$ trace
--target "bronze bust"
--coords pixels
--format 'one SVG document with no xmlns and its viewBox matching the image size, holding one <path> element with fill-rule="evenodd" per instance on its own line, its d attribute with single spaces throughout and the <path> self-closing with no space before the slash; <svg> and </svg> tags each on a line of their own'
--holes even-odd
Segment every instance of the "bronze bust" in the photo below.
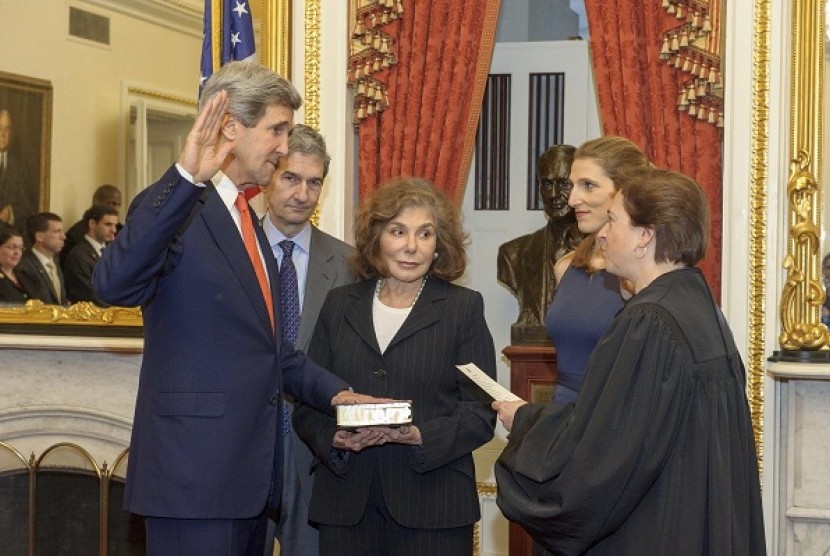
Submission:
<svg viewBox="0 0 830 556">
<path fill-rule="evenodd" d="M 555 145 L 546 150 L 538 159 L 536 177 L 548 221 L 547 225 L 532 233 L 512 239 L 499 247 L 497 266 L 498 279 L 517 297 L 519 304 L 519 317 L 511 327 L 511 343 L 515 345 L 550 345 L 544 324 L 545 316 L 557 285 L 554 275 L 554 263 L 562 256 L 575 248 L 583 237 L 579 232 L 573 210 L 567 203 L 572 184 L 569 176 L 575 148 L 569 145 Z"/>
</svg>

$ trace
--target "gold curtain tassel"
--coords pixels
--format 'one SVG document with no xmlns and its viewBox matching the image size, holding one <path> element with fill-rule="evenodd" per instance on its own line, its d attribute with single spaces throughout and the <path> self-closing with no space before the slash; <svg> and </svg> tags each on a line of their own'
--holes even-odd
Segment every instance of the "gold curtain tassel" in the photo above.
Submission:
<svg viewBox="0 0 830 556">
<path fill-rule="evenodd" d="M 678 69 L 680 69 L 681 68 L 683 63 L 683 58 L 682 57 L 678 55 L 675 60 L 674 63 L 674 67 Z"/>
<path fill-rule="evenodd" d="M 380 52 L 386 54 L 389 50 L 389 37 L 384 36 L 382 42 L 380 49 Z"/>
<path fill-rule="evenodd" d="M 666 10 L 669 15 L 676 13 L 676 8 L 674 4 L 670 4 L 667 8 Z"/>
<path fill-rule="evenodd" d="M 706 96 L 708 91 L 707 90 L 706 82 L 702 81 L 700 81 L 697 90 L 697 95 L 700 96 Z"/>
<path fill-rule="evenodd" d="M 710 110 L 708 116 L 708 120 L 707 120 L 709 124 L 715 124 L 718 120 L 717 116 L 714 110 Z"/>
<path fill-rule="evenodd" d="M 682 5 L 678 5 L 676 12 L 676 18 L 678 19 L 682 19 L 684 16 L 683 7 Z"/>
<path fill-rule="evenodd" d="M 724 118 L 723 113 L 720 113 L 718 117 L 717 127 L 719 128 L 723 128 L 724 126 Z"/>
<path fill-rule="evenodd" d="M 666 9 L 668 8 L 670 4 L 669 5 L 669 0 L 662 0 L 662 8 Z"/>
<path fill-rule="evenodd" d="M 675 52 L 680 49 L 679 48 L 679 43 L 678 38 L 676 34 L 672 34 L 671 47 L 671 52 Z"/>
<path fill-rule="evenodd" d="M 369 103 L 367 107 L 367 111 L 366 112 L 367 116 L 369 116 L 373 115 L 374 111 L 374 105 L 373 103 Z"/>
<path fill-rule="evenodd" d="M 682 71 L 687 72 L 689 72 L 691 66 L 691 62 L 689 58 L 687 56 L 684 61 L 682 69 Z"/>
<path fill-rule="evenodd" d="M 381 60 L 380 58 L 376 58 L 373 64 L 373 72 L 377 72 L 380 71 L 381 67 Z"/>
<path fill-rule="evenodd" d="M 689 43 L 688 39 L 688 35 L 686 31 L 685 30 L 681 33 L 680 40 L 680 47 L 688 47 Z"/>
<path fill-rule="evenodd" d="M 698 120 L 706 120 L 706 111 L 704 107 L 701 107 L 697 115 Z"/>
<path fill-rule="evenodd" d="M 708 66 L 705 61 L 703 62 L 702 62 L 698 72 L 697 76 L 702 79 L 706 79 L 708 76 L 709 70 Z"/>
<path fill-rule="evenodd" d="M 669 40 L 668 36 L 664 36 L 664 37 L 661 49 L 660 56 L 662 59 L 666 59 L 670 54 L 669 47 Z"/>
<path fill-rule="evenodd" d="M 687 96 L 687 92 L 684 90 L 679 96 L 678 106 L 682 111 L 688 105 Z"/>
<path fill-rule="evenodd" d="M 708 14 L 707 15 L 704 20 L 703 27 L 704 34 L 705 33 L 709 34 L 712 30 L 712 28 L 710 18 Z"/>
<path fill-rule="evenodd" d="M 697 97 L 694 86 L 690 86 L 688 90 L 687 97 L 689 101 L 695 101 Z"/>
<path fill-rule="evenodd" d="M 372 44 L 372 48 L 376 50 L 379 50 L 382 43 L 382 39 L 380 35 L 379 34 L 375 34 L 373 38 Z"/>
<path fill-rule="evenodd" d="M 358 83 L 356 90 L 356 94 L 359 95 L 364 95 L 366 90 L 365 82 L 363 80 L 359 80 Z"/>
<path fill-rule="evenodd" d="M 697 113 L 697 108 L 694 103 L 690 103 L 688 109 L 689 115 L 694 117 Z"/>
<path fill-rule="evenodd" d="M 707 77 L 708 82 L 713 83 L 717 83 L 718 81 L 718 73 L 715 67 L 713 66 L 710 70 Z"/>
</svg>

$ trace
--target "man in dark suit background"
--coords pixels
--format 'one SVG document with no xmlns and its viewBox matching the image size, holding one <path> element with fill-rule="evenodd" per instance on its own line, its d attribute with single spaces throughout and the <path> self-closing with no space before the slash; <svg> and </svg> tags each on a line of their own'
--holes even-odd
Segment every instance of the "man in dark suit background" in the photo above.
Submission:
<svg viewBox="0 0 830 556">
<path fill-rule="evenodd" d="M 318 229 L 310 220 L 316 209 L 330 165 L 330 159 L 323 137 L 313 129 L 297 123 L 289 136 L 288 154 L 281 159 L 274 176 L 266 190 L 267 213 L 263 220 L 263 228 L 280 266 L 282 280 L 285 269 L 283 241 L 293 242 L 291 258 L 296 270 L 296 280 L 301 316 L 294 343 L 296 348 L 306 351 L 323 302 L 330 289 L 356 281 L 348 267 L 346 258 L 354 249 L 340 240 Z M 311 497 L 312 479 L 311 475 L 312 453 L 289 426 L 283 429 L 285 446 L 282 504 L 276 527 L 276 535 L 279 540 L 281 555 L 313 555 L 319 553 L 318 531 L 308 523 L 308 505 Z M 270 556 L 273 551 L 272 543 L 266 542 L 265 556 Z M 290 424 L 291 400 L 286 406 L 286 418 Z M 268 541 L 272 539 L 273 521 L 269 521 Z"/>
<path fill-rule="evenodd" d="M 65 238 L 62 220 L 56 213 L 42 212 L 29 216 L 26 222 L 27 237 L 30 247 L 24 254 L 16 269 L 16 274 L 23 287 L 29 294 L 31 299 L 37 299 L 46 304 L 63 305 L 67 303 L 63 274 L 57 256 L 63 246 Z"/>
<path fill-rule="evenodd" d="M 13 137 L 13 123 L 11 114 L 8 109 L 0 108 L 0 222 L 15 226 L 21 233 L 25 233 L 24 227 L 27 219 L 37 208 L 37 196 L 39 187 L 31 173 L 31 169 L 25 166 L 19 156 L 19 152 L 12 151 Z"/>
<path fill-rule="evenodd" d="M 67 296 L 72 303 L 83 301 L 88 301 L 102 307 L 108 306 L 95 295 L 92 286 L 92 277 L 94 269 L 99 260 L 105 246 L 115 239 L 118 220 L 118 212 L 112 206 L 104 205 L 95 205 L 83 213 L 83 218 L 87 223 L 87 231 L 82 240 L 64 257 L 62 264 Z"/>
<path fill-rule="evenodd" d="M 229 62 L 205 82 L 198 115 L 177 164 L 133 200 L 125 225 L 96 267 L 92 282 L 99 297 L 112 304 L 143 307 L 145 345 L 136 404 L 124 505 L 129 511 L 145 516 L 148 555 L 177 554 L 224 555 L 263 554 L 267 504 L 279 505 L 282 454 L 281 413 L 283 392 L 327 412 L 335 404 L 375 400 L 349 392 L 347 383 L 320 367 L 282 339 L 276 262 L 260 227 L 254 223 L 242 190 L 249 186 L 267 186 L 287 148 L 287 139 L 301 98 L 290 82 L 256 63 Z"/>
<path fill-rule="evenodd" d="M 108 206 L 114 210 L 117 218 L 119 214 L 122 203 L 122 196 L 120 190 L 115 185 L 109 184 L 103 184 L 96 189 L 93 195 L 91 207 L 98 205 Z M 64 247 L 60 255 L 62 264 L 69 252 L 78 244 L 83 242 L 88 230 L 88 220 L 83 217 L 71 226 L 66 232 L 66 239 Z M 116 223 L 116 233 L 121 229 L 122 224 Z"/>
</svg>

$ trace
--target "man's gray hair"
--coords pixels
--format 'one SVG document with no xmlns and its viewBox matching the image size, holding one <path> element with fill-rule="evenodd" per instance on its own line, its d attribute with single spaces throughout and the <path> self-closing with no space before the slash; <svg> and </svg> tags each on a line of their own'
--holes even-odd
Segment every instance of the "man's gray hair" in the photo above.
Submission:
<svg viewBox="0 0 830 556">
<path fill-rule="evenodd" d="M 309 126 L 302 124 L 296 124 L 293 128 L 290 134 L 288 144 L 288 154 L 297 153 L 319 157 L 323 162 L 323 177 L 327 176 L 330 164 L 330 156 L 327 151 L 326 143 L 321 134 Z"/>
<path fill-rule="evenodd" d="M 225 90 L 228 95 L 228 111 L 246 127 L 254 127 L 264 115 L 268 107 L 275 105 L 289 107 L 296 111 L 302 104 L 302 98 L 294 86 L 287 80 L 273 71 L 255 62 L 233 61 L 224 65 L 205 82 L 199 105 L 200 110 L 218 91 Z"/>
</svg>

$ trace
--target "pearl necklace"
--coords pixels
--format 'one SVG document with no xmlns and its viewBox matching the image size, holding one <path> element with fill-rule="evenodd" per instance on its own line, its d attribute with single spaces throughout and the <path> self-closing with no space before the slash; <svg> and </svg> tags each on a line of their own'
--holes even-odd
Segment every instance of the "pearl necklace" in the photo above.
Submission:
<svg viewBox="0 0 830 556">
<path fill-rule="evenodd" d="M 424 289 L 427 279 L 426 274 L 422 280 L 421 286 L 416 294 L 413 298 L 409 306 L 409 308 L 413 307 L 417 301 L 421 294 Z M 379 300 L 380 293 L 382 289 L 384 284 L 384 278 L 379 278 L 377 282 L 375 291 L 375 295 Z"/>
</svg>

